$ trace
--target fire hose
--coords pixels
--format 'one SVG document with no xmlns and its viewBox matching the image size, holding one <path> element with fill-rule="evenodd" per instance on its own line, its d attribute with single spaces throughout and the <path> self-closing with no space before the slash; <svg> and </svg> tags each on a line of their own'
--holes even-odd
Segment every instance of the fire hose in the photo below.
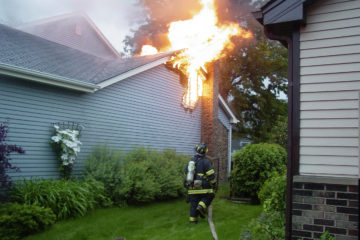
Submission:
<svg viewBox="0 0 360 240">
<path fill-rule="evenodd" d="M 208 220 L 211 232 L 214 239 L 214 240 L 218 240 L 217 234 L 215 228 L 214 224 L 212 220 L 212 204 L 211 204 L 208 209 Z"/>
</svg>

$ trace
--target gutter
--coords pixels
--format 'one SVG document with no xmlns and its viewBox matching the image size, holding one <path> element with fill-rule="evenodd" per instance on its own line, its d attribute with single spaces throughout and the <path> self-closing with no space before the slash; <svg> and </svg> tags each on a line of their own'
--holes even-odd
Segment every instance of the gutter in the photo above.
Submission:
<svg viewBox="0 0 360 240">
<path fill-rule="evenodd" d="M 116 76 L 108 79 L 98 84 L 98 85 L 100 88 L 104 88 L 108 86 L 133 76 L 150 69 L 158 66 L 162 64 L 164 64 L 169 60 L 169 56 L 165 56 L 167 57 L 164 57 L 149 63 L 135 68 Z"/>
<path fill-rule="evenodd" d="M 226 103 L 225 101 L 219 93 L 218 97 L 220 101 L 221 106 L 223 107 L 230 116 L 231 117 L 230 122 L 232 124 L 237 124 L 239 121 L 229 107 Z"/>
<path fill-rule="evenodd" d="M 41 72 L 20 67 L 10 65 L 2 63 L 0 63 L 0 73 L 8 76 L 15 77 L 36 82 L 40 83 L 49 84 L 47 85 L 57 86 L 82 92 L 91 93 L 95 92 L 97 90 L 101 88 L 98 85 L 90 83 L 80 81 L 52 74 L 45 73 Z"/>
</svg>

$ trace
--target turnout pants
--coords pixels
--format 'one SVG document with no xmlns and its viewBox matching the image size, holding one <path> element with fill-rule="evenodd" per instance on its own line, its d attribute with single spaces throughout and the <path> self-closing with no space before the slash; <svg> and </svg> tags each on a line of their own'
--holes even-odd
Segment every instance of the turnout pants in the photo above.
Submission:
<svg viewBox="0 0 360 240">
<path fill-rule="evenodd" d="M 204 194 L 191 194 L 189 195 L 190 205 L 190 222 L 197 222 L 197 217 L 199 216 L 199 212 L 197 209 L 198 205 L 202 206 L 203 208 L 207 210 L 207 208 L 211 203 L 215 196 L 214 193 L 208 193 Z"/>
</svg>

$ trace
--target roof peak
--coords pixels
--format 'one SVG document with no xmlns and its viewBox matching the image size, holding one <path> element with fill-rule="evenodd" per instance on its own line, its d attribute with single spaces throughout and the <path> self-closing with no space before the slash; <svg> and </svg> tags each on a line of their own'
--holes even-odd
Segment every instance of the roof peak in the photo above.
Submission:
<svg viewBox="0 0 360 240">
<path fill-rule="evenodd" d="M 82 11 L 75 11 L 30 22 L 16 27 L 17 29 L 40 37 L 55 42 L 98 56 L 106 58 L 120 58 L 121 56 L 88 15 Z"/>
</svg>

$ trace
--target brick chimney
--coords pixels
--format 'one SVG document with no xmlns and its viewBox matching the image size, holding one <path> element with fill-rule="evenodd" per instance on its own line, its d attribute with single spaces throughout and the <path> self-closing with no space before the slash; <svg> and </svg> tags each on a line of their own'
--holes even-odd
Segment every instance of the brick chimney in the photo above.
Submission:
<svg viewBox="0 0 360 240">
<path fill-rule="evenodd" d="M 219 105 L 219 100 L 218 96 L 219 92 L 219 83 L 220 75 L 219 66 L 216 62 L 209 67 L 208 75 L 207 79 L 204 83 L 202 102 L 202 118 L 201 137 L 201 141 L 207 144 L 209 150 L 207 156 L 212 163 L 215 169 L 219 181 L 223 181 L 227 179 L 228 146 L 228 138 L 229 134 L 227 130 L 220 121 L 218 117 Z"/>
<path fill-rule="evenodd" d="M 207 155 L 210 160 L 214 160 L 216 156 L 216 149 L 214 145 L 215 135 L 215 120 L 217 119 L 218 111 L 218 97 L 217 99 L 218 91 L 218 72 L 216 68 L 216 63 L 213 63 L 209 68 L 207 80 L 204 83 L 203 87 L 202 108 L 202 120 L 201 137 L 201 141 L 207 144 L 209 150 Z"/>
</svg>

